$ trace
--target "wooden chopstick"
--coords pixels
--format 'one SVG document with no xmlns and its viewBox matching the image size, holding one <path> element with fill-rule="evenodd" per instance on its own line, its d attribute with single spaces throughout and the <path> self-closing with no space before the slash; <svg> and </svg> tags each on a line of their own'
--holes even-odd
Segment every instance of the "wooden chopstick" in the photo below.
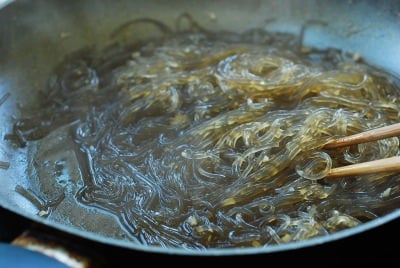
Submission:
<svg viewBox="0 0 400 268">
<path fill-rule="evenodd" d="M 391 172 L 400 171 L 400 156 L 395 156 L 393 157 L 387 158 L 349 165 L 335 168 L 332 168 L 325 177 L 328 178 L 340 177 L 360 175 L 383 172 Z"/>
<path fill-rule="evenodd" d="M 356 134 L 344 137 L 339 138 L 331 141 L 324 146 L 325 149 L 332 149 L 351 145 L 356 144 L 363 143 L 396 136 L 400 135 L 400 123 L 396 123 L 391 125 L 370 130 L 366 131 Z"/>
<path fill-rule="evenodd" d="M 393 156 L 393 157 L 370 161 L 362 163 L 353 164 L 341 167 L 332 168 L 325 177 L 329 178 L 349 176 L 360 175 L 382 172 L 391 172 L 400 171 L 400 156 Z M 396 136 L 400 135 L 400 122 L 395 124 L 370 130 L 356 134 L 336 139 L 328 143 L 323 147 L 326 149 L 331 149 L 348 146 L 356 144 L 363 143 Z"/>
</svg>

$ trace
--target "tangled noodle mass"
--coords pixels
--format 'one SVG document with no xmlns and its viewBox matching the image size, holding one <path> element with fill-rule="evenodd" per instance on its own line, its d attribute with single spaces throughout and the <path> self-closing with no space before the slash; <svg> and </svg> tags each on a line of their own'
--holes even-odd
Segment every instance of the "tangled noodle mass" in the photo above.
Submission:
<svg viewBox="0 0 400 268">
<path fill-rule="evenodd" d="M 290 34 L 272 33 L 256 29 L 241 33 L 216 33 L 204 30 L 193 23 L 187 30 L 171 31 L 164 25 L 162 38 L 130 44 L 117 44 L 101 50 L 88 49 L 67 57 L 55 70 L 38 108 L 15 122 L 14 131 L 28 143 L 40 140 L 56 129 L 67 126 L 73 131 L 78 154 L 85 156 L 81 168 L 86 180 L 76 195 L 80 204 L 96 207 L 115 215 L 134 241 L 148 245 L 197 249 L 247 247 L 257 247 L 304 240 L 353 227 L 386 214 L 400 206 L 400 177 L 396 174 L 377 174 L 329 179 L 324 177 L 331 167 L 339 166 L 397 155 L 400 144 L 397 137 L 342 149 L 327 150 L 322 147 L 333 138 L 399 122 L 399 86 L 386 74 L 335 49 L 298 48 L 298 38 Z"/>
</svg>

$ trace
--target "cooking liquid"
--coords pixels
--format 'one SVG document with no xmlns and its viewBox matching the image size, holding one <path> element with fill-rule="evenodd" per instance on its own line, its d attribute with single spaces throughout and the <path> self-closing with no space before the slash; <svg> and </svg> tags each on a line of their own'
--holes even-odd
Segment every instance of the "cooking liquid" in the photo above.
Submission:
<svg viewBox="0 0 400 268">
<path fill-rule="evenodd" d="M 337 150 L 323 150 L 323 146 L 331 139 L 398 122 L 400 89 L 388 75 L 334 49 L 320 50 L 298 46 L 298 36 L 254 30 L 243 33 L 215 33 L 198 30 L 188 32 L 168 33 L 162 38 L 134 45 L 115 45 L 101 51 L 85 50 L 68 57 L 55 69 L 38 107 L 16 122 L 14 134 L 23 142 L 39 141 L 61 127 L 67 127 L 72 134 L 84 182 L 75 194 L 80 204 L 99 208 L 116 216 L 128 234 L 139 243 L 164 247 L 207 248 L 257 247 L 304 240 L 353 227 L 400 208 L 400 176 L 396 174 L 375 174 L 333 179 L 324 179 L 320 166 L 328 162 L 332 167 L 398 155 L 399 144 L 397 137 Z M 321 173 L 312 175 L 314 165 Z M 313 164 L 305 169 L 312 158 Z M 311 157 L 316 154 L 323 158 Z"/>
</svg>

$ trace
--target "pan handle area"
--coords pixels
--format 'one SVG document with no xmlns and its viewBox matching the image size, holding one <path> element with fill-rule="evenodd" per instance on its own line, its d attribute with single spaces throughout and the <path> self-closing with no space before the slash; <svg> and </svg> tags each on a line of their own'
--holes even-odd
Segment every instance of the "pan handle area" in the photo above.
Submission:
<svg viewBox="0 0 400 268">
<path fill-rule="evenodd" d="M 24 265 L 30 258 L 33 261 L 28 266 L 41 264 L 42 268 L 48 267 L 81 268 L 96 268 L 105 267 L 105 261 L 102 256 L 86 247 L 83 242 L 63 232 L 57 231 L 34 222 L 29 227 L 7 244 L 2 242 L 0 253 L 1 258 L 0 265 L 2 267 L 1 263 L 5 264 L 10 263 Z"/>
</svg>

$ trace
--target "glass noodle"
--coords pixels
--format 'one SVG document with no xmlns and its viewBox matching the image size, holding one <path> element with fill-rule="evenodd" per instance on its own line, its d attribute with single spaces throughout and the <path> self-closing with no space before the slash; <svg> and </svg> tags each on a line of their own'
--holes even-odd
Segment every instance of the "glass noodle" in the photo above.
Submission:
<svg viewBox="0 0 400 268">
<path fill-rule="evenodd" d="M 204 249 L 211 248 L 255 247 L 305 240 L 353 227 L 386 214 L 400 207 L 400 176 L 396 174 L 378 174 L 330 179 L 323 178 L 331 167 L 339 166 L 397 155 L 400 145 L 397 137 L 342 149 L 324 150 L 323 146 L 331 139 L 399 122 L 399 87 L 390 76 L 339 50 L 299 47 L 299 37 L 285 33 L 272 33 L 257 28 L 243 33 L 210 32 L 189 19 L 189 27 L 180 27 L 175 31 L 160 22 L 145 19 L 136 25 L 144 22 L 156 25 L 162 34 L 145 42 L 117 43 L 104 49 L 85 49 L 67 57 L 54 71 L 37 107 L 16 120 L 13 133 L 8 136 L 22 146 L 39 141 L 62 126 L 72 131 L 80 164 L 84 182 L 76 196 L 81 205 L 95 207 L 113 214 L 133 240 L 147 245 Z M 117 31 L 126 31 L 128 24 Z"/>
</svg>

